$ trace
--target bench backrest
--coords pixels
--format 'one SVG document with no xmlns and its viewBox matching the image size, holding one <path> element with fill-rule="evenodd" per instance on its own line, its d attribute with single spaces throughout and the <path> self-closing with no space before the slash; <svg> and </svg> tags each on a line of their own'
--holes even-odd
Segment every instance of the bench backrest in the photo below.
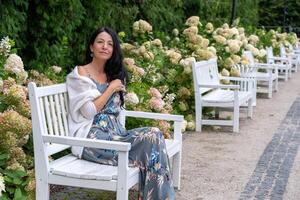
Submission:
<svg viewBox="0 0 300 200">
<path fill-rule="evenodd" d="M 201 84 L 217 85 L 220 84 L 219 76 L 218 72 L 217 59 L 215 58 L 205 61 L 203 61 L 193 62 L 193 77 L 194 83 L 195 93 L 200 94 L 202 94 L 210 90 L 212 89 L 210 88 L 201 88 L 199 89 L 198 85 Z"/>
<path fill-rule="evenodd" d="M 273 48 L 272 47 L 268 47 L 266 48 L 267 56 L 267 63 L 270 64 L 274 64 L 275 63 L 274 59 L 271 59 L 274 57 L 273 52 Z"/>
<path fill-rule="evenodd" d="M 39 141 L 35 144 L 38 146 L 43 144 L 41 136 L 42 135 L 69 136 L 69 129 L 67 117 L 69 108 L 67 87 L 65 83 L 53 85 L 49 86 L 37 87 L 35 83 L 31 82 L 28 86 L 29 90 L 29 94 L 31 107 L 32 117 L 33 131 L 33 135 L 36 141 Z M 64 150 L 71 147 L 67 145 L 55 144 L 48 144 L 45 148 L 45 153 L 48 156 Z M 120 123 L 125 127 L 125 114 L 122 110 L 119 116 Z M 45 147 L 41 147 L 36 149 L 40 149 Z"/>
<path fill-rule="evenodd" d="M 29 83 L 28 87 L 31 107 L 32 117 L 33 133 L 33 137 L 38 140 L 37 145 L 43 145 L 41 135 L 69 136 L 69 131 L 67 118 L 68 110 L 68 96 L 66 86 L 66 84 L 60 84 L 48 86 L 40 87 L 36 87 L 35 83 Z M 53 144 L 48 144 L 45 148 L 45 152 L 48 156 L 66 149 L 71 147 L 67 145 Z"/>
<path fill-rule="evenodd" d="M 280 44 L 280 56 L 284 58 L 288 57 L 287 56 L 285 46 L 282 44 Z"/>
<path fill-rule="evenodd" d="M 243 55 L 248 59 L 249 63 L 250 66 L 255 65 L 255 63 L 253 55 L 251 51 L 245 51 L 244 50 Z"/>
</svg>

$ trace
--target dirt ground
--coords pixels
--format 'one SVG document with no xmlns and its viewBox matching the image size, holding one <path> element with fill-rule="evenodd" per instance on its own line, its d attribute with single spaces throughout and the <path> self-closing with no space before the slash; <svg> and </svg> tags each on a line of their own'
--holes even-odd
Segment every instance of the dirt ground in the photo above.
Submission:
<svg viewBox="0 0 300 200">
<path fill-rule="evenodd" d="M 255 168 L 260 157 L 263 153 L 266 146 L 270 141 L 290 107 L 300 93 L 300 72 L 292 73 L 292 78 L 285 82 L 279 81 L 279 91 L 273 94 L 272 99 L 258 97 L 256 106 L 253 113 L 253 119 L 247 119 L 245 113 L 241 114 L 240 129 L 240 133 L 233 133 L 228 130 L 213 130 L 208 127 L 201 133 L 190 132 L 184 135 L 183 147 L 182 168 L 181 190 L 176 192 L 176 200 L 198 200 L 202 199 L 209 200 L 223 200 L 239 199 L 241 193 L 244 189 Z M 300 179 L 300 155 L 298 153 L 295 159 L 284 195 L 284 199 L 292 200 L 300 199 L 300 193 L 299 189 Z"/>
</svg>

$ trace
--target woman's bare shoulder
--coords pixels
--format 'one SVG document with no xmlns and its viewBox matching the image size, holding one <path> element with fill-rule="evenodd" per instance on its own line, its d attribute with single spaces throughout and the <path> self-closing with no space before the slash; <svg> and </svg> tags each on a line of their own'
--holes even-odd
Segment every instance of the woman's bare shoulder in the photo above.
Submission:
<svg viewBox="0 0 300 200">
<path fill-rule="evenodd" d="M 88 76 L 87 67 L 89 65 L 84 65 L 82 66 L 77 66 L 79 75 L 84 76 Z"/>
</svg>

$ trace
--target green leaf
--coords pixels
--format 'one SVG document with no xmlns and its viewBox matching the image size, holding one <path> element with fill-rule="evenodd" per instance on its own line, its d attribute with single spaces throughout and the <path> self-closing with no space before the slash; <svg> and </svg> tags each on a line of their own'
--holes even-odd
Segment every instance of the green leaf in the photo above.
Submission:
<svg viewBox="0 0 300 200">
<path fill-rule="evenodd" d="M 20 188 L 17 188 L 15 191 L 14 196 L 14 200 L 21 200 L 25 199 L 25 195 L 24 197 Z"/>
</svg>

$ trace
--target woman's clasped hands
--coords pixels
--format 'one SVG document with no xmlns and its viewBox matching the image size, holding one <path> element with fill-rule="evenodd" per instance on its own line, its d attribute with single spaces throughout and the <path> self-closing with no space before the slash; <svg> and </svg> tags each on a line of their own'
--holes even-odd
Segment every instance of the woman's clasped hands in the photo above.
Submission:
<svg viewBox="0 0 300 200">
<path fill-rule="evenodd" d="M 109 88 L 114 92 L 118 92 L 120 91 L 125 92 L 126 90 L 126 89 L 121 80 L 120 79 L 116 79 L 112 81 L 111 81 L 109 85 Z"/>
</svg>

